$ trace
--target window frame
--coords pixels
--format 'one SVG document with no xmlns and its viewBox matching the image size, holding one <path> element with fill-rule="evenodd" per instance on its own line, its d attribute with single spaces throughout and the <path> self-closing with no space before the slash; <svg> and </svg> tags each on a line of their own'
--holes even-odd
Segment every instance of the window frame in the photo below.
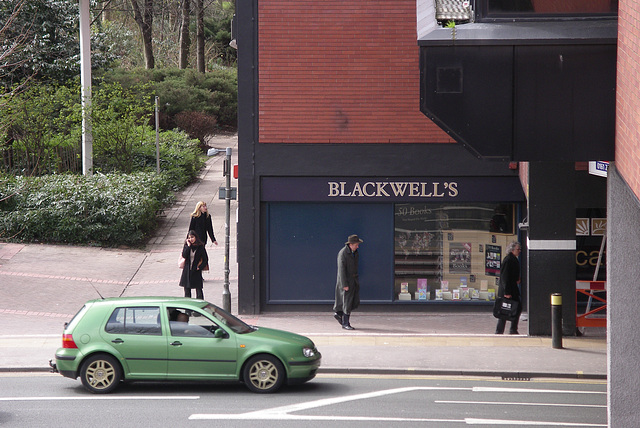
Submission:
<svg viewBox="0 0 640 428">
<path fill-rule="evenodd" d="M 159 306 L 117 306 L 112 311 L 104 326 L 104 331 L 108 334 L 127 334 L 153 336 L 162 336 L 162 330 L 161 311 Z M 155 310 L 156 312 L 156 321 L 152 323 L 139 323 L 135 322 L 135 311 L 142 310 L 148 311 Z M 133 326 L 129 328 L 127 325 L 128 311 L 134 311 L 133 315 L 134 319 Z M 123 316 L 124 322 L 119 324 L 116 320 L 118 317 L 121 310 L 125 311 Z"/>
<path fill-rule="evenodd" d="M 573 13 L 569 14 L 559 13 L 546 13 L 524 12 L 512 11 L 514 12 L 489 12 L 489 2 L 493 0 L 475 0 L 475 18 L 476 22 L 490 23 L 493 22 L 508 22 L 521 21 L 525 22 L 538 21 L 552 21 L 575 20 L 590 20 L 617 19 L 618 11 L 606 13 Z"/>
</svg>

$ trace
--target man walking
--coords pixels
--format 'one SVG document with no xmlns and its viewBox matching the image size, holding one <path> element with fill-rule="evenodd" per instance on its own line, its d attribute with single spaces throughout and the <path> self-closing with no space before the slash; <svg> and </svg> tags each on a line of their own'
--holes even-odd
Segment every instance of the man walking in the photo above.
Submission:
<svg viewBox="0 0 640 428">
<path fill-rule="evenodd" d="M 338 254 L 337 259 L 337 281 L 335 291 L 334 318 L 341 324 L 343 329 L 350 330 L 355 330 L 350 324 L 350 315 L 352 310 L 357 308 L 360 302 L 359 293 L 358 262 L 359 255 L 357 251 L 359 246 L 363 241 L 356 235 L 350 235 L 345 245 Z"/>
<path fill-rule="evenodd" d="M 506 250 L 507 254 L 502 263 L 500 271 L 500 277 L 498 295 L 500 297 L 505 297 L 514 300 L 518 302 L 518 307 L 517 316 L 511 322 L 509 334 L 518 334 L 518 323 L 522 309 L 519 286 L 520 280 L 520 264 L 518 258 L 521 251 L 521 246 L 519 242 L 513 241 L 508 245 Z M 503 334 L 506 326 L 506 320 L 502 319 L 498 319 L 495 334 Z"/>
</svg>

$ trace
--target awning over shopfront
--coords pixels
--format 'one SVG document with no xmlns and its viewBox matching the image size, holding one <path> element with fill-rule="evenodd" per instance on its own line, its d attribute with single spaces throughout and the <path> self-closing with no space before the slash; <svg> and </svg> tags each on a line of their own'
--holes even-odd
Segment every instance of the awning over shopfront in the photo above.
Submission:
<svg viewBox="0 0 640 428">
<path fill-rule="evenodd" d="M 526 199 L 518 176 L 508 177 L 373 177 L 365 178 L 343 177 L 262 177 L 262 202 L 355 202 L 364 203 L 405 202 L 521 202 Z"/>
</svg>

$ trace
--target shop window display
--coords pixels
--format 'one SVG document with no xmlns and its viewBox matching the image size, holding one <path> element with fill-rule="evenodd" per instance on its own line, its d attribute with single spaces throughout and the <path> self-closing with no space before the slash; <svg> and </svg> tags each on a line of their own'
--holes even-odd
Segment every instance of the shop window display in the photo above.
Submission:
<svg viewBox="0 0 640 428">
<path fill-rule="evenodd" d="M 394 295 L 396 300 L 422 302 L 488 300 L 494 300 L 500 269 L 500 264 L 507 244 L 515 238 L 515 204 L 462 203 L 458 204 L 418 204 L 395 204 L 395 270 Z"/>
</svg>

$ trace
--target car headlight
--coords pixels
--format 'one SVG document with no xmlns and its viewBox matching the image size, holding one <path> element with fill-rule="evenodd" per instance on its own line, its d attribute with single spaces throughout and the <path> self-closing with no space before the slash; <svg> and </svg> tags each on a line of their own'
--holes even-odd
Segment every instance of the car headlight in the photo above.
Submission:
<svg viewBox="0 0 640 428">
<path fill-rule="evenodd" d="M 309 358 L 314 356 L 316 353 L 315 349 L 311 348 L 303 348 L 303 354 L 304 356 Z"/>
</svg>

